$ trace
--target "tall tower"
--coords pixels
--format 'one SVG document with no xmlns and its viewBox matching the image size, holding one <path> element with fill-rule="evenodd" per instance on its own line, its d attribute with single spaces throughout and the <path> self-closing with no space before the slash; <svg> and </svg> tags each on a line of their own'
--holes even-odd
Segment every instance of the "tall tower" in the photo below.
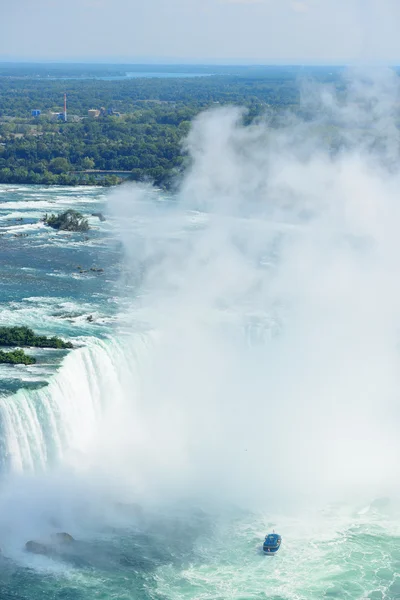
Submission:
<svg viewBox="0 0 400 600">
<path fill-rule="evenodd" d="M 64 97 L 64 122 L 67 122 L 67 95 L 65 92 Z"/>
</svg>

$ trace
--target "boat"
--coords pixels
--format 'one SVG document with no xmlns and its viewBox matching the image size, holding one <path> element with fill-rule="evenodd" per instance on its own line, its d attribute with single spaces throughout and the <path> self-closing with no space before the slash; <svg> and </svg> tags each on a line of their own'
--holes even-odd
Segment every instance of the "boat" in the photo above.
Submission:
<svg viewBox="0 0 400 600">
<path fill-rule="evenodd" d="M 282 539 L 280 535 L 274 532 L 272 533 L 267 535 L 265 538 L 263 545 L 263 550 L 265 554 L 269 555 L 274 554 L 279 550 L 281 543 Z"/>
</svg>

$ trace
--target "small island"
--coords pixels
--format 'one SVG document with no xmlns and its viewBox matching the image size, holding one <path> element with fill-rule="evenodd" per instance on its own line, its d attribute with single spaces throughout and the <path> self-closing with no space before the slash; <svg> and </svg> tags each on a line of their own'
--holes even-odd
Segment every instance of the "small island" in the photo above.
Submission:
<svg viewBox="0 0 400 600">
<path fill-rule="evenodd" d="M 36 335 L 31 329 L 25 326 L 16 327 L 8 327 L 2 326 L 0 329 L 0 346 L 34 347 L 47 348 L 66 349 L 73 348 L 72 342 L 65 342 L 61 339 L 57 337 L 50 337 Z M 29 365 L 33 363 L 25 363 Z"/>
<path fill-rule="evenodd" d="M 55 229 L 65 231 L 75 231 L 84 232 L 90 229 L 88 221 L 82 214 L 74 210 L 70 209 L 58 215 L 54 214 L 49 215 L 46 213 L 42 219 L 45 224 Z"/>
<path fill-rule="evenodd" d="M 27 355 L 22 349 L 17 349 L 9 352 L 0 351 L 0 364 L 13 364 L 13 365 L 17 364 L 32 365 L 36 363 L 36 359 Z"/>
</svg>

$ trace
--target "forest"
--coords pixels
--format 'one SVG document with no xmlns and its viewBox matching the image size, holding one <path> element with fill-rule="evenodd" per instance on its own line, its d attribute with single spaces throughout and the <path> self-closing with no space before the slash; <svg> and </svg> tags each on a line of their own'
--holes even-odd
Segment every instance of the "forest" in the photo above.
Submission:
<svg viewBox="0 0 400 600">
<path fill-rule="evenodd" d="M 159 77 L 106 79 L 123 73 L 123 66 L 96 67 L 90 78 L 90 67 L 78 66 L 51 67 L 50 73 L 32 65 L 23 65 L 13 69 L 4 63 L 0 68 L 0 183 L 33 183 L 49 185 L 59 184 L 64 185 L 88 184 L 113 185 L 127 179 L 152 182 L 167 189 L 180 176 L 187 163 L 187 158 L 182 150 L 182 142 L 189 130 L 191 121 L 199 112 L 212 107 L 230 104 L 246 107 L 245 123 L 250 123 L 255 117 L 267 113 L 272 121 L 275 115 L 287 110 L 298 111 L 300 99 L 299 73 L 297 69 L 260 68 L 212 68 L 218 73 L 207 76 L 163 78 Z M 338 81 L 338 73 L 325 70 L 316 73 L 320 79 Z M 68 122 L 57 116 L 63 111 L 64 93 L 67 93 Z M 36 109 L 42 111 L 39 117 L 33 117 L 31 113 Z M 101 112 L 94 117 L 89 115 L 91 108 Z"/>
</svg>

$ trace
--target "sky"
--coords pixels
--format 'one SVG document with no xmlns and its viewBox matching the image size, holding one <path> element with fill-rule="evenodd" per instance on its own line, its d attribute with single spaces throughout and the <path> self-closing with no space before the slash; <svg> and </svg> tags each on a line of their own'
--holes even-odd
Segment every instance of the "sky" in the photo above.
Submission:
<svg viewBox="0 0 400 600">
<path fill-rule="evenodd" d="M 139 62 L 198 62 L 287 64 L 400 63 L 400 37 L 397 32 L 400 19 L 400 0 L 64 0 L 1 0 L 0 15 L 0 60 L 13 60 Z"/>
</svg>

